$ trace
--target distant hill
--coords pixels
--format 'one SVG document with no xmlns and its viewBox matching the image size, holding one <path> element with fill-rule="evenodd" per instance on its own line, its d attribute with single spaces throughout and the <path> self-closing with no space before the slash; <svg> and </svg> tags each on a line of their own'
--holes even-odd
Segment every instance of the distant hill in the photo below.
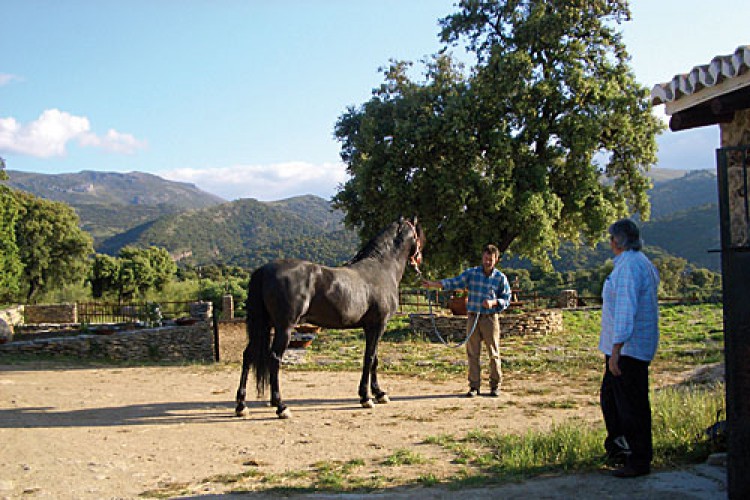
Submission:
<svg viewBox="0 0 750 500">
<path fill-rule="evenodd" d="M 695 265 L 719 272 L 721 267 L 720 253 L 714 251 L 720 249 L 719 211 L 717 202 L 674 213 L 667 217 L 660 218 L 644 224 L 643 231 L 643 236 L 646 246 L 656 246 L 675 256 L 684 258 Z"/>
<path fill-rule="evenodd" d="M 310 260 L 330 265 L 340 265 L 355 255 L 359 242 L 356 234 L 343 228 L 341 214 L 332 213 L 326 200 L 312 195 L 277 202 L 267 203 L 251 199 L 243 199 L 204 209 L 189 211 L 151 221 L 107 240 L 100 245 L 99 252 L 115 254 L 125 245 L 148 246 L 152 245 L 166 248 L 177 261 L 194 265 L 217 263 L 253 268 L 273 259 L 286 257 Z"/>
<path fill-rule="evenodd" d="M 120 173 L 112 172 L 84 171 L 76 173 L 54 174 L 42 174 L 8 170 L 9 180 L 6 184 L 12 187 L 30 192 L 35 195 L 47 199 L 64 202 L 75 207 L 85 204 L 167 206 L 183 209 L 201 208 L 216 205 L 227 201 L 219 197 L 201 190 L 192 184 L 165 180 L 155 175 L 141 172 Z"/>
<path fill-rule="evenodd" d="M 226 202 L 221 198 L 201 190 L 192 184 L 165 180 L 155 175 L 139 172 L 122 173 L 89 171 L 61 174 L 42 174 L 8 170 L 9 180 L 5 182 L 8 186 L 31 193 L 42 198 L 63 202 L 73 207 L 79 215 L 81 227 L 93 236 L 96 246 L 106 239 L 163 216 L 188 210 L 212 206 Z"/>
<path fill-rule="evenodd" d="M 10 179 L 6 184 L 42 197 L 68 203 L 78 212 L 83 228 L 94 236 L 97 252 L 115 254 L 125 245 L 155 245 L 164 247 L 180 262 L 196 265 L 223 263 L 252 268 L 276 257 L 297 257 L 333 265 L 346 261 L 354 255 L 359 243 L 355 234 L 343 228 L 341 213 L 333 212 L 328 201 L 311 195 L 270 202 L 249 199 L 227 202 L 190 184 L 168 181 L 154 175 L 136 172 L 126 174 L 101 172 L 50 175 L 8 171 Z M 720 271 L 719 254 L 707 252 L 719 246 L 716 174 L 710 170 L 690 171 L 655 168 L 648 173 L 655 186 L 648 192 L 652 207 L 651 220 L 642 227 L 647 250 L 652 257 L 668 254 L 685 258 L 694 265 Z M 611 257 L 608 246 L 600 245 L 597 250 L 577 249 L 566 243 L 560 250 L 561 258 L 553 264 L 560 271 L 596 267 Z M 519 261 L 514 261 L 511 267 L 518 267 Z"/>
<path fill-rule="evenodd" d="M 651 203 L 651 219 L 655 220 L 695 207 L 718 203 L 717 177 L 715 172 L 708 170 L 686 171 L 682 176 L 667 179 L 658 171 L 654 179 L 655 186 L 648 192 Z M 656 177 L 665 179 L 657 182 Z M 667 169 L 654 169 L 663 171 Z"/>
<path fill-rule="evenodd" d="M 660 183 L 677 179 L 682 177 L 691 171 L 679 169 L 653 168 L 648 172 L 647 176 L 652 179 L 655 185 Z"/>
</svg>

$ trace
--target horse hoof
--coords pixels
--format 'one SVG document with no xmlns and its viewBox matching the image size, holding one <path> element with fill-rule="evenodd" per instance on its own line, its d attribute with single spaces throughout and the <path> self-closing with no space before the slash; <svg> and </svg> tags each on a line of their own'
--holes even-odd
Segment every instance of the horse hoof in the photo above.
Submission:
<svg viewBox="0 0 750 500">
<path fill-rule="evenodd" d="M 360 402 L 363 408 L 367 408 L 370 409 L 374 407 L 374 403 L 373 403 L 372 399 L 368 399 Z"/>
<path fill-rule="evenodd" d="M 282 419 L 287 419 L 291 418 L 291 410 L 288 408 L 286 408 L 280 412 L 277 412 L 279 418 Z"/>
<path fill-rule="evenodd" d="M 381 404 L 385 404 L 390 403 L 390 399 L 387 394 L 386 395 L 385 393 L 378 397 L 377 398 L 377 403 Z"/>
<path fill-rule="evenodd" d="M 249 416 L 250 413 L 248 408 L 244 407 L 240 408 L 238 407 L 235 411 L 236 416 L 239 417 L 245 417 Z"/>
</svg>

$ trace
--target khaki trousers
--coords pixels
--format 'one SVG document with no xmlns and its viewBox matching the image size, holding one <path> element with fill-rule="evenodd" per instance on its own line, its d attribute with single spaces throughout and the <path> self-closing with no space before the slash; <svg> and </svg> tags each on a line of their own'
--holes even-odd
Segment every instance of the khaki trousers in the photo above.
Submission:
<svg viewBox="0 0 750 500">
<path fill-rule="evenodd" d="M 482 342 L 486 346 L 489 356 L 490 378 L 490 388 L 499 388 L 502 381 L 501 361 L 499 351 L 500 332 L 499 323 L 499 315 L 495 314 L 484 314 L 480 315 L 475 331 L 466 344 L 466 349 L 468 361 L 468 379 L 470 388 L 479 390 L 481 381 L 480 370 L 480 357 Z M 474 324 L 476 313 L 469 313 L 467 321 L 467 335 Z"/>
</svg>

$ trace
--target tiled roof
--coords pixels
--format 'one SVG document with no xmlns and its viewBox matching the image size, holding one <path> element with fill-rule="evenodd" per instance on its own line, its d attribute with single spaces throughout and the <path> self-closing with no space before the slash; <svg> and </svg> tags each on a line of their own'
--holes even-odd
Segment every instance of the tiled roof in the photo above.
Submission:
<svg viewBox="0 0 750 500">
<path fill-rule="evenodd" d="M 714 57 L 709 64 L 695 66 L 689 73 L 676 75 L 671 81 L 655 85 L 651 91 L 651 101 L 653 105 L 667 104 L 667 114 L 671 114 L 687 107 L 695 105 L 717 96 L 722 95 L 742 87 L 750 85 L 750 45 L 742 45 L 737 48 L 733 54 Z M 685 100 L 684 106 L 678 101 Z"/>
</svg>

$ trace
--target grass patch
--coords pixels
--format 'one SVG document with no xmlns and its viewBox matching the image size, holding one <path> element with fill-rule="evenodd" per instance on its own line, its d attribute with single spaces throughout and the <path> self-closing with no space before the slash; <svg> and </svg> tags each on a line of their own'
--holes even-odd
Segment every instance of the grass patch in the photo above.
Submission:
<svg viewBox="0 0 750 500">
<path fill-rule="evenodd" d="M 441 435 L 428 438 L 427 443 L 439 445 L 453 453 L 455 462 L 467 465 L 475 477 L 482 477 L 489 481 L 506 481 L 526 478 L 552 471 L 587 471 L 603 467 L 603 443 L 605 432 L 602 423 L 592 425 L 572 419 L 565 423 L 554 425 L 549 431 L 532 431 L 521 434 L 505 434 L 480 430 L 471 431 L 464 437 Z M 658 468 L 702 461 L 713 451 L 712 444 L 704 435 L 704 430 L 715 422 L 717 412 L 724 407 L 724 389 L 722 383 L 705 386 L 692 386 L 669 388 L 652 392 L 654 450 L 654 466 Z"/>
<path fill-rule="evenodd" d="M 413 465 L 426 463 L 429 461 L 418 453 L 408 449 L 400 449 L 397 450 L 383 461 L 383 465 L 390 466 L 394 466 Z"/>
</svg>

